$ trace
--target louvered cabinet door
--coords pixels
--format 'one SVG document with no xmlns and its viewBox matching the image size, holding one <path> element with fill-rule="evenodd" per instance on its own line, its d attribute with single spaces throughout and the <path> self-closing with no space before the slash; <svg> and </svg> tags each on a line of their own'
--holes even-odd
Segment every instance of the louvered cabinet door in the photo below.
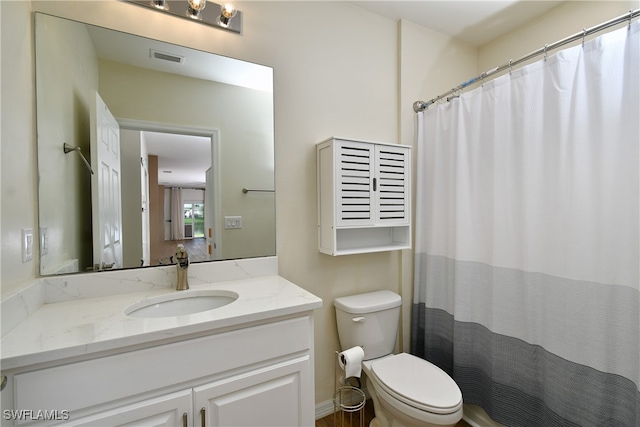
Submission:
<svg viewBox="0 0 640 427">
<path fill-rule="evenodd" d="M 376 224 L 383 225 L 399 225 L 410 224 L 410 208 L 409 204 L 410 196 L 410 167 L 409 148 L 401 146 L 376 145 L 375 150 L 374 203 L 376 215 Z"/>
<path fill-rule="evenodd" d="M 372 144 L 349 141 L 339 141 L 336 148 L 336 226 L 343 227 L 373 225 L 376 219 L 375 210 L 375 192 L 373 191 L 374 175 L 375 150 Z"/>
</svg>

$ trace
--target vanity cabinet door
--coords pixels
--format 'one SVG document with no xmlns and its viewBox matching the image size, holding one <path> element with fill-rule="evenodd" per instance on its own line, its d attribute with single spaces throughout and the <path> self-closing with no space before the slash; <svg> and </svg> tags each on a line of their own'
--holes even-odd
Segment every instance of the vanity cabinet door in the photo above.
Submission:
<svg viewBox="0 0 640 427">
<path fill-rule="evenodd" d="M 60 425 L 66 427 L 93 427 L 97 426 L 140 427 L 189 427 L 193 426 L 192 411 L 192 389 L 178 392 L 120 407 L 76 420 L 71 420 Z"/>
<path fill-rule="evenodd" d="M 305 356 L 208 384 L 194 389 L 195 411 L 195 425 L 211 427 L 220 426 L 252 427 L 259 426 L 264 427 L 313 426 L 315 422 L 312 375 L 310 357 Z M 205 423 L 201 423 L 204 417 Z"/>
</svg>

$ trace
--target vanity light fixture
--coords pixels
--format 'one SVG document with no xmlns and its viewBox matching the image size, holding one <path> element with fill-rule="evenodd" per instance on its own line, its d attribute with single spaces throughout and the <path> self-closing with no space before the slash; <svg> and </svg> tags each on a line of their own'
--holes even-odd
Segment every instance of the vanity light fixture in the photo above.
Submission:
<svg viewBox="0 0 640 427">
<path fill-rule="evenodd" d="M 242 12 L 238 11 L 231 3 L 226 3 L 221 5 L 205 0 L 124 0 L 131 3 L 164 13 L 188 19 L 211 26 L 241 34 L 242 32 Z"/>
</svg>

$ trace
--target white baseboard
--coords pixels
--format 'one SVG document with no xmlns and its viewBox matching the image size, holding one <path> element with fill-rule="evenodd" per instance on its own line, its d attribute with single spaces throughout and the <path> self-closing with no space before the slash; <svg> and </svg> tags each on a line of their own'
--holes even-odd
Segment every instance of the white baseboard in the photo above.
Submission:
<svg viewBox="0 0 640 427">
<path fill-rule="evenodd" d="M 317 420 L 326 416 L 330 415 L 334 413 L 334 404 L 333 400 L 328 400 L 315 405 L 315 419 Z"/>
</svg>

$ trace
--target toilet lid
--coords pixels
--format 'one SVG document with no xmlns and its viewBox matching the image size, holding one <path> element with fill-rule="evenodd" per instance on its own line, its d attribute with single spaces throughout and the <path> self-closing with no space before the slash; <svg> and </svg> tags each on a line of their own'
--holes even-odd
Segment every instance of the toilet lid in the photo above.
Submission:
<svg viewBox="0 0 640 427">
<path fill-rule="evenodd" d="M 452 413 L 458 409 L 462 403 L 462 394 L 459 388 L 452 378 L 439 368 L 427 361 L 406 353 L 402 353 L 397 355 L 376 361 L 371 365 L 371 369 L 379 383 L 387 392 L 402 402 L 429 412 L 440 414 Z"/>
</svg>

